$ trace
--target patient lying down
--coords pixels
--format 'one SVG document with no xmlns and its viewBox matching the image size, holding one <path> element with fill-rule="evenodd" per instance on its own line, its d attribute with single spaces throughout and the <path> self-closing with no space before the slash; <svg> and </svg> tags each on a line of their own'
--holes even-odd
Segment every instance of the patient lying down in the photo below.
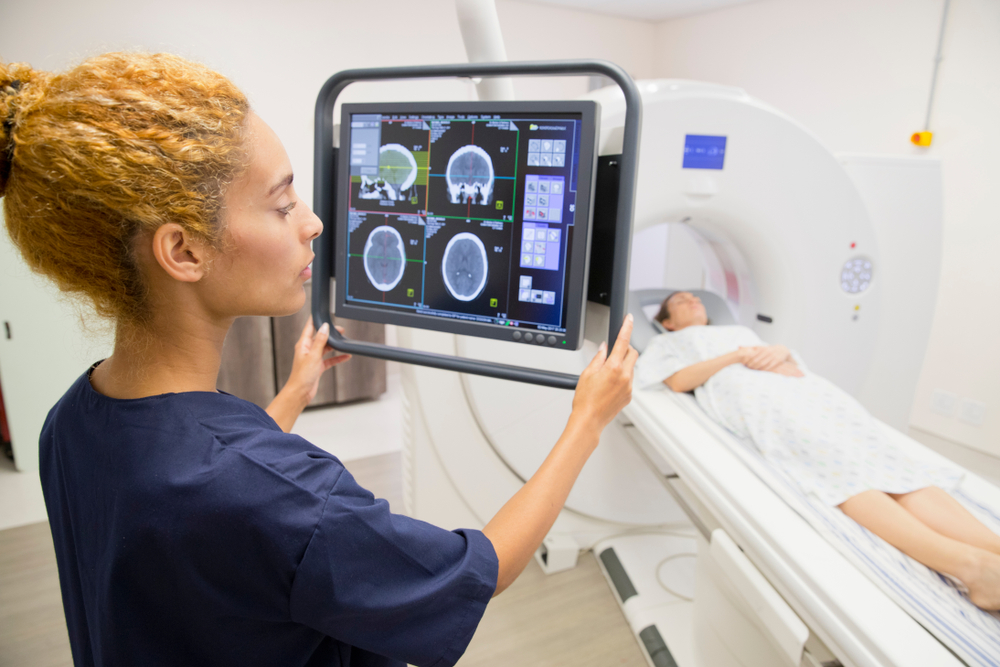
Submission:
<svg viewBox="0 0 1000 667">
<path fill-rule="evenodd" d="M 867 529 L 925 565 L 960 580 L 968 589 L 971 601 L 986 610 L 1000 609 L 1000 536 L 990 531 L 947 492 L 959 483 L 963 472 L 911 459 L 886 439 L 880 426 L 857 401 L 825 379 L 809 372 L 797 355 L 780 345 L 766 346 L 751 329 L 740 326 L 708 326 L 707 314 L 699 299 L 688 292 L 676 292 L 663 302 L 657 319 L 671 332 L 653 339 L 636 366 L 636 386 L 651 386 L 662 382 L 675 392 L 694 391 L 698 403 L 712 419 L 754 444 L 764 457 L 803 489 L 844 512 Z"/>
</svg>

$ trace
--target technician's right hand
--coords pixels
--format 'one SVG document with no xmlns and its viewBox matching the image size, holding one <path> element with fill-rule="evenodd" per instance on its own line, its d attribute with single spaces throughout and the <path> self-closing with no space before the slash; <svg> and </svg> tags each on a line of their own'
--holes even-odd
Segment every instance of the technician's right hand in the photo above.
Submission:
<svg viewBox="0 0 1000 667">
<path fill-rule="evenodd" d="M 581 374 L 573 400 L 573 416 L 585 419 L 594 429 L 603 430 L 631 400 L 634 367 L 639 355 L 638 351 L 631 347 L 630 339 L 633 328 L 633 319 L 630 313 L 624 321 L 617 339 L 611 352 L 607 355 L 607 345 L 603 343 L 589 365 Z"/>
</svg>

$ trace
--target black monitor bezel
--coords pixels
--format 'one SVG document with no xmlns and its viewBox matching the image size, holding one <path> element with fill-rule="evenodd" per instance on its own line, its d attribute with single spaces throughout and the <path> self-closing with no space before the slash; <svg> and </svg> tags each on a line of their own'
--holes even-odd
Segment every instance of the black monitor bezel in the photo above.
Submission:
<svg viewBox="0 0 1000 667">
<path fill-rule="evenodd" d="M 598 149 L 599 115 L 596 101 L 575 101 L 361 103 L 343 104 L 341 108 L 340 146 L 350 146 L 350 122 L 343 122 L 354 114 L 452 113 L 456 114 L 513 113 L 581 114 L 581 139 L 572 253 L 573 260 L 570 264 L 566 295 L 565 333 L 531 329 L 522 329 L 491 323 L 478 323 L 427 315 L 360 306 L 347 301 L 346 292 L 348 207 L 350 178 L 349 150 L 338 151 L 335 175 L 334 245 L 335 312 L 338 317 L 514 342 L 514 332 L 556 337 L 556 349 L 577 350 L 582 346 L 593 219 L 594 195 Z"/>
</svg>

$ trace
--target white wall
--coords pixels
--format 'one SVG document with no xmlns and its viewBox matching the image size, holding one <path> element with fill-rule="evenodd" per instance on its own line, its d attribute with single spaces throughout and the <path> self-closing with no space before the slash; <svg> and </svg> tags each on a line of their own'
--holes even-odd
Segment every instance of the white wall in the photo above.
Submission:
<svg viewBox="0 0 1000 667">
<path fill-rule="evenodd" d="M 705 80 L 738 86 L 796 118 L 833 151 L 936 156 L 943 161 L 945 204 L 942 274 L 931 337 L 910 423 L 945 438 L 1000 457 L 1000 352 L 996 332 L 1000 330 L 1000 186 L 1000 134 L 993 130 L 1000 116 L 1000 4 L 994 0 L 952 0 L 932 126 L 935 144 L 925 152 L 907 142 L 911 132 L 922 129 L 943 0 L 766 0 L 707 14 L 664 22 L 656 27 L 656 76 Z M 980 428 L 929 411 L 930 396 L 935 387 L 986 403 L 985 422 Z M 927 295 L 927 308 L 935 307 L 935 295 Z"/>
<path fill-rule="evenodd" d="M 296 186 L 300 195 L 311 202 L 313 108 L 319 88 L 330 75 L 344 68 L 466 62 L 453 0 L 382 0 L 375 11 L 364 3 L 336 0 L 321 2 L 290 0 L 278 3 L 267 0 L 174 0 L 167 12 L 161 3 L 103 0 L 98 3 L 61 0 L 8 3 L 4 10 L 4 24 L 23 28 L 5 31 L 0 47 L 0 59 L 29 62 L 39 69 L 60 70 L 86 57 L 111 50 L 138 49 L 173 52 L 203 62 L 228 76 L 250 96 L 253 105 L 283 140 L 297 172 Z M 652 70 L 654 25 L 551 7 L 500 1 L 498 10 L 510 60 L 545 58 L 590 57 L 614 59 L 636 77 L 649 77 Z M 344 101 L 393 99 L 397 100 L 474 99 L 472 87 L 464 83 L 423 81 L 392 84 L 357 84 L 342 95 Z M 515 85 L 519 96 L 573 97 L 587 90 L 585 79 L 552 81 L 548 80 L 521 80 Z"/>
<path fill-rule="evenodd" d="M 377 6 L 344 0 L 311 1 L 303 0 L 175 0 L 167 4 L 124 0 L 82 2 L 67 0 L 37 0 L 3 3 L 4 34 L 0 41 L 0 60 L 28 62 L 40 69 L 59 71 L 89 56 L 112 50 L 168 51 L 198 60 L 226 74 L 249 95 L 256 110 L 282 137 L 295 169 L 298 194 L 308 203 L 312 200 L 313 106 L 322 83 L 337 70 L 357 67 L 464 62 L 466 58 L 453 0 L 382 0 Z M 652 75 L 654 25 L 557 8 L 501 1 L 498 10 L 510 59 L 585 57 L 613 59 L 638 78 Z M 15 369 L 9 361 L 3 379 L 22 468 L 35 468 L 35 445 L 42 418 L 59 395 L 97 356 L 89 346 L 79 347 L 76 356 L 42 354 Z M 59 305 L 52 291 L 34 284 L 24 269 L 7 266 L 0 274 L 0 304 L 0 321 L 14 317 L 13 304 L 26 305 L 16 294 L 30 288 L 38 317 L 17 311 L 18 318 L 39 322 L 61 321 L 59 337 L 75 340 L 79 334 L 65 305 Z M 422 82 L 351 86 L 341 100 L 407 100 L 474 99 L 474 90 L 469 82 Z M 520 97 L 574 97 L 587 90 L 587 79 L 519 80 L 515 87 Z M 48 379 L 41 394 L 18 385 L 17 375 L 33 371 L 33 380 Z M 4 238 L 0 262 L 20 262 Z"/>
</svg>

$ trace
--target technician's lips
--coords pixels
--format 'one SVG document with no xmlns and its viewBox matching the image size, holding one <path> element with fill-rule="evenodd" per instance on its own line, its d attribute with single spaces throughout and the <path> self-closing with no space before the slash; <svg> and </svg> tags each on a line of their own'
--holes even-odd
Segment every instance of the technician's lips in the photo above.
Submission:
<svg viewBox="0 0 1000 667">
<path fill-rule="evenodd" d="M 312 273 L 311 264 L 305 267 L 300 273 L 300 277 L 307 279 L 311 277 Z"/>
</svg>

